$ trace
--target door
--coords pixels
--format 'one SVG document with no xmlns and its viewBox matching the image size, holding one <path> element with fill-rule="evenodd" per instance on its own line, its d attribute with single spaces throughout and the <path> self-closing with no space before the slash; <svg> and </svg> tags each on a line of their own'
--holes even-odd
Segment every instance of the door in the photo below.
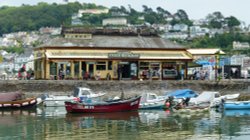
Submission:
<svg viewBox="0 0 250 140">
<path fill-rule="evenodd" d="M 131 77 L 130 72 L 130 65 L 128 64 L 123 64 L 122 67 L 122 78 L 130 78 Z"/>
<path fill-rule="evenodd" d="M 94 64 L 88 64 L 89 66 L 89 70 L 88 70 L 91 78 L 94 77 Z"/>
</svg>

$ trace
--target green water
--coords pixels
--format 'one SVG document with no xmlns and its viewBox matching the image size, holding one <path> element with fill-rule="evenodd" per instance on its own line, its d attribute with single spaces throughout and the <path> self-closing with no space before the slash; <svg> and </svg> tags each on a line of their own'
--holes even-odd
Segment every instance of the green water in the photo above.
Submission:
<svg viewBox="0 0 250 140">
<path fill-rule="evenodd" d="M 0 140 L 13 140 L 11 139 L 20 140 L 41 140 L 45 139 L 52 140 L 77 140 L 81 139 L 86 140 L 167 140 L 190 140 L 206 140 L 210 139 L 213 140 L 226 139 L 246 140 L 250 139 L 250 111 L 236 112 L 232 112 L 232 111 L 221 113 L 213 111 L 189 114 L 182 114 L 159 110 L 146 110 L 135 112 L 114 113 L 102 114 L 67 114 L 63 108 L 38 108 L 30 111 L 22 111 L 18 110 L 14 111 L 1 111 L 0 120 Z"/>
</svg>

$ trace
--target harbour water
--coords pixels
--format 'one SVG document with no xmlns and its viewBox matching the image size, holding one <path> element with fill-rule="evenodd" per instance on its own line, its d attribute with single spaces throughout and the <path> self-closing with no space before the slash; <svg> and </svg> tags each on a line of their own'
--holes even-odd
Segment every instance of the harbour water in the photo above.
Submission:
<svg viewBox="0 0 250 140">
<path fill-rule="evenodd" d="M 246 140 L 250 138 L 250 110 L 217 112 L 213 110 L 206 112 L 184 114 L 161 110 L 142 110 L 131 112 L 108 113 L 86 114 L 68 114 L 63 107 L 54 108 L 50 107 L 45 108 L 40 107 L 33 110 L 11 110 L 1 111 L 0 118 L 0 139 L 3 140 L 15 139 L 19 140 L 48 139 L 52 140 L 71 139 L 76 140 L 80 139 L 103 140 L 163 140 L 167 139 L 170 140 L 210 140 L 232 140 Z"/>
</svg>

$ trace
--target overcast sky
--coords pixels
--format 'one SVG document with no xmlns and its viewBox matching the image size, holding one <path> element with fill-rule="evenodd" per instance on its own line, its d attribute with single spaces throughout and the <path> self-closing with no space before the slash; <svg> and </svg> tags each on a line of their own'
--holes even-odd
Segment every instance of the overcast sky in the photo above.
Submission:
<svg viewBox="0 0 250 140">
<path fill-rule="evenodd" d="M 220 11 L 224 16 L 234 16 L 240 20 L 246 22 L 246 24 L 250 24 L 250 0 L 78 0 L 81 4 L 82 2 L 89 3 L 95 3 L 98 5 L 103 5 L 107 7 L 116 6 L 121 6 L 121 5 L 127 8 L 130 3 L 131 7 L 139 11 L 143 10 L 142 9 L 142 5 L 146 5 L 151 8 L 156 9 L 156 7 L 160 6 L 165 9 L 172 13 L 176 12 L 178 9 L 182 9 L 186 11 L 189 16 L 190 19 L 199 19 L 204 18 L 210 13 L 212 13 L 216 11 Z M 64 0 L 0 0 L 0 6 L 6 5 L 13 6 L 18 6 L 22 4 L 28 4 L 33 5 L 38 3 L 39 2 L 44 2 L 51 3 L 55 2 L 60 3 L 64 3 Z M 68 0 L 69 2 L 73 2 L 77 0 Z"/>
</svg>

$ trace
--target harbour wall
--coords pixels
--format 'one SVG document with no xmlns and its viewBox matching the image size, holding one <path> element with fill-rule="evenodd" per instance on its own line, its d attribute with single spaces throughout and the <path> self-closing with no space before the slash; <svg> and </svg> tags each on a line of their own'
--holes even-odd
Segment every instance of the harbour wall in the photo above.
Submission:
<svg viewBox="0 0 250 140">
<path fill-rule="evenodd" d="M 239 93 L 250 94 L 250 80 L 231 80 L 211 81 L 203 81 L 191 80 L 177 81 L 173 80 L 157 81 L 117 81 L 113 80 L 109 81 L 93 81 L 71 80 L 2 80 L 0 83 L 0 92 L 4 92 L 21 91 L 31 96 L 39 96 L 45 93 L 49 94 L 60 95 L 71 95 L 75 87 L 87 87 L 92 89 L 93 91 L 98 92 L 102 91 L 108 93 L 107 95 L 112 96 L 120 95 L 123 90 L 125 96 L 140 95 L 144 92 L 153 92 L 161 95 L 166 92 L 172 90 L 189 88 L 195 91 L 200 92 L 205 90 L 208 91 L 220 91 L 222 95 L 227 94 Z"/>
</svg>

